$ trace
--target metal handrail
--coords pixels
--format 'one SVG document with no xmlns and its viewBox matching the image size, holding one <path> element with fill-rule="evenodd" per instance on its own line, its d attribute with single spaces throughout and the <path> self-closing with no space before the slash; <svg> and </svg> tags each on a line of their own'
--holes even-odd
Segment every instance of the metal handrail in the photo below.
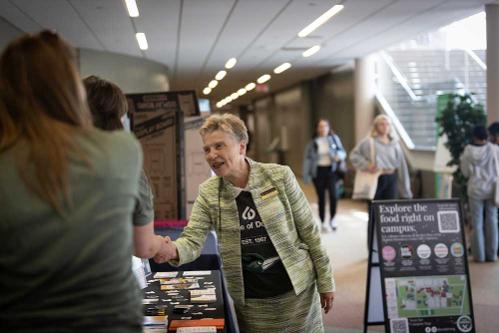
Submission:
<svg viewBox="0 0 499 333">
<path fill-rule="evenodd" d="M 470 49 L 464 49 L 465 52 L 481 67 L 484 71 L 487 70 L 487 66 L 486 65 L 474 51 Z"/>
<path fill-rule="evenodd" d="M 379 56 L 383 59 L 390 69 L 401 85 L 411 98 L 414 101 L 418 101 L 422 98 L 415 94 L 407 82 L 405 78 L 390 58 L 386 53 L 385 51 L 381 51 Z"/>
<path fill-rule="evenodd" d="M 407 148 L 411 150 L 415 148 L 415 145 L 413 141 L 410 137 L 406 130 L 395 113 L 379 88 L 376 88 L 375 97 L 379 104 L 383 112 L 388 116 L 389 116 L 392 121 L 394 127 L 396 131 L 404 143 L 407 147 Z"/>
</svg>

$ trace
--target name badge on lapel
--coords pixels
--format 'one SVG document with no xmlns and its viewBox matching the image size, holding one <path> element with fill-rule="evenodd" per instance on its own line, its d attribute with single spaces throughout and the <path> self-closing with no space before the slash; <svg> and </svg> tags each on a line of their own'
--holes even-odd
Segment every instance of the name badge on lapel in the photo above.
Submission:
<svg viewBox="0 0 499 333">
<path fill-rule="evenodd" d="M 260 193 L 260 196 L 262 200 L 265 200 L 273 197 L 277 195 L 278 193 L 277 189 L 274 187 L 271 188 Z"/>
</svg>

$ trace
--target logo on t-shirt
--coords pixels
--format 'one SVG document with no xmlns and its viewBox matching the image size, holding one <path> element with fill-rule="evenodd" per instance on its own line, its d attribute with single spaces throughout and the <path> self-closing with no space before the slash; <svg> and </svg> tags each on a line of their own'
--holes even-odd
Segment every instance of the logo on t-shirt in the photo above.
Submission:
<svg viewBox="0 0 499 333">
<path fill-rule="evenodd" d="M 246 207 L 243 212 L 242 214 L 242 218 L 247 221 L 250 220 L 254 219 L 256 216 L 256 212 L 250 207 Z"/>
</svg>

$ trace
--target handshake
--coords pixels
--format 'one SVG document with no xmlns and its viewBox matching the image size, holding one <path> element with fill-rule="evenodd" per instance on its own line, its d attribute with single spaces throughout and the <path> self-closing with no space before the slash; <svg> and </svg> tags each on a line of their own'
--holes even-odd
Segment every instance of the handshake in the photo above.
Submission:
<svg viewBox="0 0 499 333">
<path fill-rule="evenodd" d="M 158 236 L 157 237 L 160 241 L 160 247 L 158 251 L 154 256 L 153 259 L 156 263 L 161 264 L 166 262 L 172 260 L 178 259 L 178 254 L 176 246 L 168 236 L 164 237 Z"/>
</svg>

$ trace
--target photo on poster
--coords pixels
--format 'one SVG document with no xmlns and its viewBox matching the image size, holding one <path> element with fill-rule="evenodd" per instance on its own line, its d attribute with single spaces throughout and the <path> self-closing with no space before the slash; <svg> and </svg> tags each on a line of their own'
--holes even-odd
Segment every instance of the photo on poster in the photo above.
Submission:
<svg viewBox="0 0 499 333">
<path fill-rule="evenodd" d="M 389 307 L 388 317 L 391 318 L 407 317 L 405 318 L 418 317 L 447 316 L 455 316 L 470 315 L 470 310 L 468 294 L 466 288 L 466 275 L 450 275 L 448 276 L 423 276 L 392 278 L 385 279 L 385 287 L 388 295 L 396 295 L 396 299 L 390 300 L 392 302 Z"/>
</svg>

